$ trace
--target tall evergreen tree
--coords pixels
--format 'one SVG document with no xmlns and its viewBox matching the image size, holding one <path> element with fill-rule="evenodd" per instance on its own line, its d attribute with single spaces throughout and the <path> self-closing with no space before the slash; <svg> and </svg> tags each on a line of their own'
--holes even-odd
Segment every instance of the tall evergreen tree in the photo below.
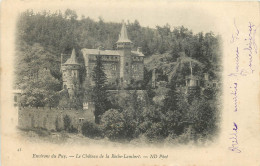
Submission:
<svg viewBox="0 0 260 166">
<path fill-rule="evenodd" d="M 93 88 L 93 92 L 92 96 L 95 104 L 95 109 L 94 113 L 95 117 L 95 123 L 99 124 L 100 122 L 101 115 L 107 110 L 108 110 L 110 106 L 110 102 L 108 101 L 108 97 L 106 85 L 107 78 L 105 74 L 103 64 L 102 66 L 101 56 L 97 56 L 96 66 L 94 68 L 92 76 L 93 76 L 93 80 L 95 83 L 94 87 Z"/>
</svg>

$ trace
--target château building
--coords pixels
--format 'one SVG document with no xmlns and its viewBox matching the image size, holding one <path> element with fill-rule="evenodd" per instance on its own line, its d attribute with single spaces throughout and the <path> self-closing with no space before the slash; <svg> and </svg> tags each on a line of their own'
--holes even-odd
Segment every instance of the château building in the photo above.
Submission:
<svg viewBox="0 0 260 166">
<path fill-rule="evenodd" d="M 96 64 L 96 60 L 98 56 L 101 56 L 102 63 L 104 67 L 104 72 L 106 73 L 107 79 L 108 84 L 110 85 L 126 87 L 136 82 L 141 82 L 144 77 L 144 55 L 141 51 L 141 49 L 139 46 L 136 51 L 132 51 L 133 43 L 128 37 L 126 26 L 123 21 L 121 30 L 118 41 L 116 42 L 117 48 L 116 50 L 105 50 L 100 47 L 97 49 L 89 49 L 85 48 L 81 49 L 83 55 L 84 61 L 84 66 L 86 73 L 85 79 L 89 81 L 92 86 L 94 83 L 92 77 L 92 73 L 94 68 Z M 79 76 L 80 64 L 77 60 L 74 48 L 71 55 L 71 56 L 66 62 L 61 65 L 62 74 L 63 82 L 63 88 L 67 88 L 71 96 L 80 86 L 79 83 Z"/>
<path fill-rule="evenodd" d="M 72 51 L 71 57 L 63 64 L 62 63 L 61 69 L 62 73 L 63 89 L 67 89 L 70 96 L 74 96 L 75 95 L 74 93 L 79 89 L 80 85 L 79 75 L 80 65 L 77 60 L 75 50 L 74 48 Z"/>
</svg>

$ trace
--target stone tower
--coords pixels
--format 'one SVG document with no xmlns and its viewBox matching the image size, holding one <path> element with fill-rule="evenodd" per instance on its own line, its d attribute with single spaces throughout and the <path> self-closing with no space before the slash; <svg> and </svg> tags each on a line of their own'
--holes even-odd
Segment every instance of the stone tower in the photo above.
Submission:
<svg viewBox="0 0 260 166">
<path fill-rule="evenodd" d="M 75 50 L 74 48 L 72 51 L 71 57 L 61 66 L 62 74 L 63 85 L 63 89 L 67 89 L 69 94 L 70 98 L 72 98 L 76 95 L 75 94 L 79 89 L 80 84 L 79 79 L 79 73 L 80 65 L 77 60 Z"/>
<path fill-rule="evenodd" d="M 117 49 L 120 55 L 120 80 L 123 85 L 125 85 L 130 84 L 132 73 L 131 74 L 132 70 L 131 68 L 132 66 L 132 59 L 131 55 L 132 43 L 129 39 L 127 33 L 126 24 L 125 26 L 124 20 L 122 24 L 121 33 L 119 34 L 119 38 L 117 42 Z"/>
</svg>

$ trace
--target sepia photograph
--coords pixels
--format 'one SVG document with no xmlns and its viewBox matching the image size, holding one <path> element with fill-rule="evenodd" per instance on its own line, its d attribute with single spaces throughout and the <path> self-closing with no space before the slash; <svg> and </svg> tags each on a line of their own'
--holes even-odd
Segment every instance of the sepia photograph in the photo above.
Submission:
<svg viewBox="0 0 260 166">
<path fill-rule="evenodd" d="M 6 0 L 1 3 L 1 152 L 1 164 L 8 166 L 17 165 L 64 165 L 96 165 L 185 166 L 218 166 L 222 165 L 255 166 L 260 163 L 259 156 L 260 152 L 259 73 L 260 15 L 259 2 L 186 2 L 161 0 L 155 1 L 124 1 L 114 0 L 104 1 L 82 0 L 25 1 L 15 0 L 16 3 Z"/>
<path fill-rule="evenodd" d="M 128 20 L 120 22 L 108 22 L 100 16 L 97 22 L 88 16 L 83 15 L 79 17 L 75 10 L 67 9 L 63 12 L 59 11 L 43 11 L 37 12 L 29 9 L 20 14 L 17 22 L 15 66 L 15 82 L 14 87 L 16 94 L 14 98 L 18 113 L 18 126 L 19 132 L 29 139 L 43 139 L 52 142 L 62 143 L 68 139 L 74 139 L 78 141 L 91 143 L 92 139 L 140 145 L 157 143 L 178 144 L 186 144 L 191 142 L 195 144 L 202 144 L 212 141 L 217 137 L 219 128 L 219 110 L 221 106 L 221 74 L 222 70 L 221 63 L 221 36 L 210 32 L 201 31 L 196 33 L 182 25 L 174 27 L 168 24 L 151 28 L 142 26 L 136 18 L 133 23 Z"/>
</svg>

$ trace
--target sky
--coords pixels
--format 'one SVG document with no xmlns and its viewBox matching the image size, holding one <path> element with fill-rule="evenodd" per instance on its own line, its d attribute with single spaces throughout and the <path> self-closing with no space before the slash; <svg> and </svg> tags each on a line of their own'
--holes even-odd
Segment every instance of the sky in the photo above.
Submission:
<svg viewBox="0 0 260 166">
<path fill-rule="evenodd" d="M 111 5 L 100 5 L 97 7 L 93 6 L 83 7 L 78 9 L 77 12 L 86 16 L 96 19 L 100 16 L 106 21 L 111 21 L 120 22 L 124 19 L 125 20 L 130 20 L 132 23 L 136 18 L 142 26 L 148 26 L 154 29 L 157 25 L 161 26 L 166 25 L 167 22 L 171 27 L 180 26 L 182 25 L 186 27 L 191 28 L 194 32 L 203 31 L 216 31 L 214 23 L 214 17 L 207 15 L 207 13 L 201 9 L 187 6 L 178 7 L 171 3 L 167 4 L 156 5 L 152 4 L 141 4 L 136 4 L 129 5 L 125 4 Z"/>
<path fill-rule="evenodd" d="M 138 20 L 141 26 L 155 28 L 157 25 L 162 26 L 166 25 L 168 23 L 171 27 L 171 28 L 182 25 L 190 29 L 196 33 L 201 32 L 206 32 L 213 31 L 214 33 L 218 33 L 218 28 L 216 25 L 216 17 L 215 13 L 210 15 L 210 10 L 207 9 L 207 5 L 203 4 L 203 6 L 200 2 L 192 3 L 185 3 L 177 2 L 173 3 L 169 1 L 162 1 L 159 3 L 153 3 L 146 1 L 116 1 L 111 0 L 109 1 L 104 1 L 101 3 L 92 2 L 88 1 L 88 3 L 77 3 L 77 1 L 72 5 L 61 5 L 59 6 L 50 4 L 50 6 L 46 8 L 41 7 L 37 9 L 36 5 L 34 5 L 34 10 L 39 11 L 44 9 L 54 11 L 59 10 L 64 11 L 68 8 L 76 11 L 79 18 L 83 15 L 97 21 L 101 17 L 106 22 L 122 22 L 122 20 L 133 22 L 134 20 Z"/>
</svg>

